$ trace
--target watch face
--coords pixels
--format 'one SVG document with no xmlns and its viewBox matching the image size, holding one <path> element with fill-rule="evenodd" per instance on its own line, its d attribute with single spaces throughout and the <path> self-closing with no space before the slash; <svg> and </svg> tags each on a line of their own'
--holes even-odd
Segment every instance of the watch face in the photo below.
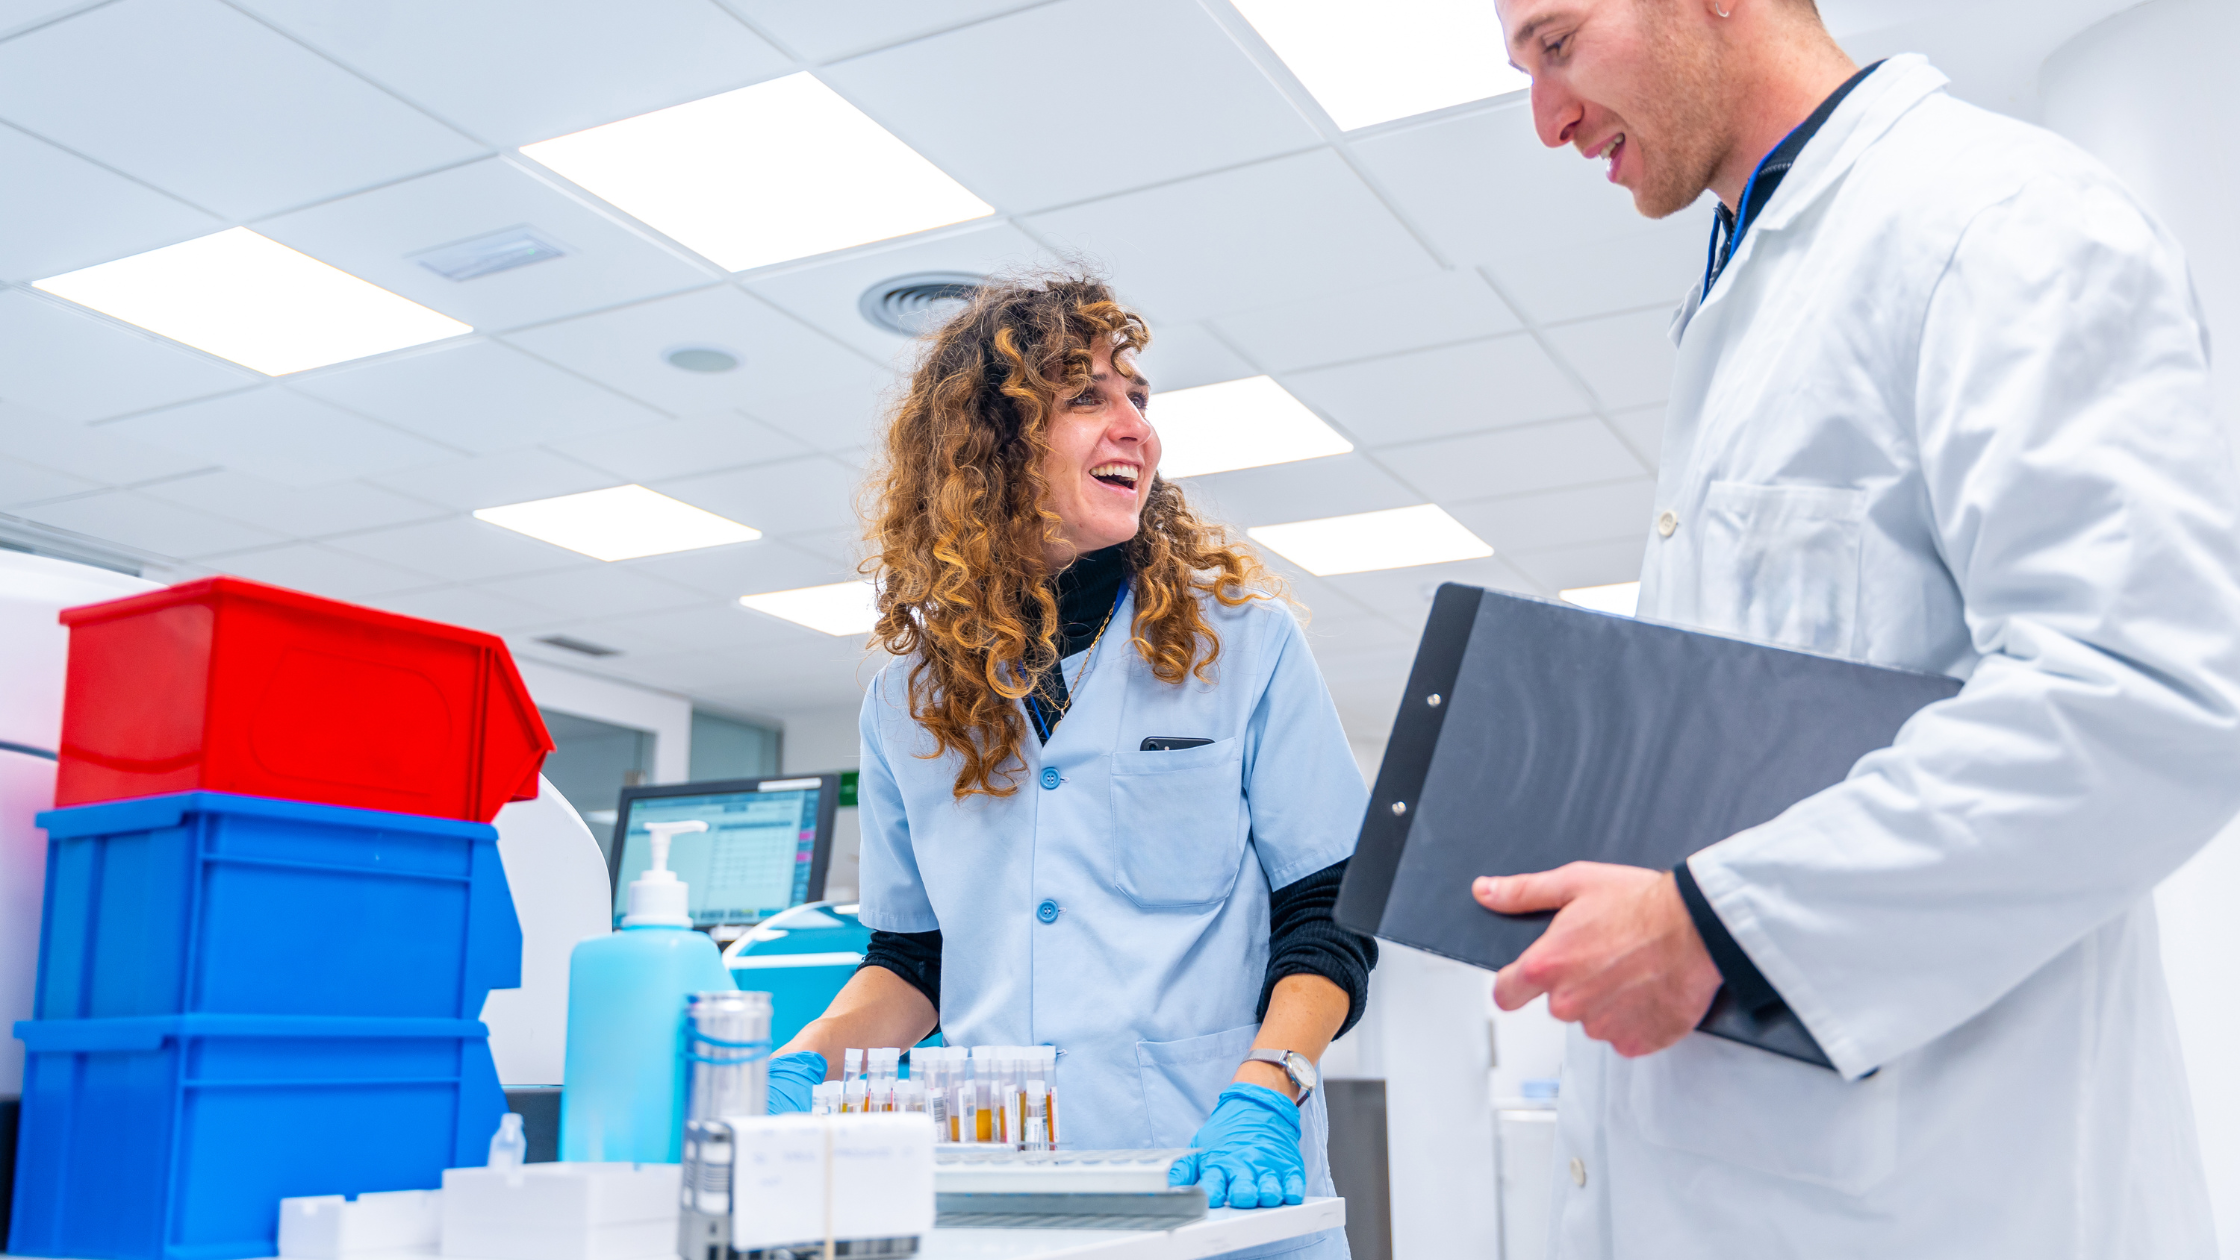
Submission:
<svg viewBox="0 0 2240 1260">
<path fill-rule="evenodd" d="M 1304 1087 L 1310 1089 L 1316 1086 L 1318 1082 L 1317 1070 L 1313 1061 L 1303 1054 L 1296 1052 L 1288 1052 L 1286 1058 L 1286 1066 L 1294 1079 Z"/>
</svg>

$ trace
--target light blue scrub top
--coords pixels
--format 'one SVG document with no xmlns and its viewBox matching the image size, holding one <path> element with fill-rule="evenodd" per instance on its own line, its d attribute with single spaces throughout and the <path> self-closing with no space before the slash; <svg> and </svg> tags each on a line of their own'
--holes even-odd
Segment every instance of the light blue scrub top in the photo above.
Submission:
<svg viewBox="0 0 2240 1260">
<path fill-rule="evenodd" d="M 1302 630 L 1286 605 L 1262 599 L 1233 609 L 1199 596 L 1223 647 L 1211 683 L 1159 681 L 1127 640 L 1134 597 L 1124 599 L 1068 712 L 1046 745 L 1026 737 L 1018 791 L 1008 798 L 952 796 L 959 757 L 928 758 L 935 741 L 908 716 L 908 659 L 889 663 L 870 688 L 861 714 L 861 922 L 891 932 L 943 931 L 941 1031 L 949 1044 L 1051 1044 L 1058 1047 L 1061 1141 L 1072 1149 L 1186 1147 L 1251 1047 L 1270 945 L 1269 892 L 1351 856 L 1368 794 Z M 1319 1090 L 1302 1114 L 1308 1195 L 1330 1195 L 1325 1101 Z M 1342 1231 L 1329 1231 L 1241 1254 L 1266 1255 L 1315 1247 L 1316 1259 L 1346 1256 Z M 1211 737 L 1212 745 L 1156 753 L 1137 750 L 1145 736 Z M 1079 654 L 1063 662 L 1069 682 L 1083 663 Z"/>
</svg>

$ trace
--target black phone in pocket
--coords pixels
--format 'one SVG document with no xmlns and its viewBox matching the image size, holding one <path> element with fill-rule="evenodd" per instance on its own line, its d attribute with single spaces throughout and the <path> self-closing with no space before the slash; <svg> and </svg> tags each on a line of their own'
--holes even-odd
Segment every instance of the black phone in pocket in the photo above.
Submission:
<svg viewBox="0 0 2240 1260">
<path fill-rule="evenodd" d="M 1167 736 L 1150 736 L 1143 739 L 1139 747 L 1139 751 L 1171 751 L 1207 745 L 1213 743 L 1213 739 L 1202 737 Z"/>
</svg>

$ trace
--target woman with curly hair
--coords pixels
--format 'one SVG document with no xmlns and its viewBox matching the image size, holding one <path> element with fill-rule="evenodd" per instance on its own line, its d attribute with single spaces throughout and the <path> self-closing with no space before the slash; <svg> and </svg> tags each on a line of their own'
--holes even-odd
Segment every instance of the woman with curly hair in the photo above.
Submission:
<svg viewBox="0 0 2240 1260">
<path fill-rule="evenodd" d="M 895 657 L 870 686 L 861 715 L 862 921 L 875 931 L 863 968 L 772 1065 L 775 1106 L 801 1107 L 847 1046 L 911 1045 L 939 1027 L 948 1043 L 1053 1044 L 1062 1052 L 1063 1143 L 1074 1148 L 1197 1147 L 1176 1175 L 1202 1181 L 1215 1205 L 1270 1206 L 1331 1192 L 1315 1061 L 1361 1015 L 1375 944 L 1336 926 L 1329 915 L 1368 797 L 1327 692 L 1281 587 L 1246 547 L 1194 514 L 1176 485 L 1159 477 L 1160 437 L 1146 418 L 1151 386 L 1135 369 L 1149 330 L 1096 279 L 1061 276 L 991 285 L 934 335 L 888 425 L 870 513 L 881 645 Z M 1344 1258 L 1343 1234 L 1333 1231 L 1270 1249 Z"/>
</svg>

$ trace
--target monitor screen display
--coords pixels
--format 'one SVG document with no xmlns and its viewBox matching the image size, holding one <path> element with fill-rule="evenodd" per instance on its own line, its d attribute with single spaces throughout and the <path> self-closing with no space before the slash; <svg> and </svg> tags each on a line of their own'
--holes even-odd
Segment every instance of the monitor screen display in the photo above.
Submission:
<svg viewBox="0 0 2240 1260">
<path fill-rule="evenodd" d="M 728 791 L 696 795 L 648 796 L 627 802 L 615 888 L 614 921 L 618 926 L 627 910 L 628 886 L 650 866 L 651 846 L 647 823 L 700 819 L 709 830 L 675 836 L 668 865 L 688 886 L 688 907 L 696 927 L 751 923 L 808 900 L 815 858 L 821 784 L 815 779 L 789 781 L 779 790 Z"/>
</svg>

